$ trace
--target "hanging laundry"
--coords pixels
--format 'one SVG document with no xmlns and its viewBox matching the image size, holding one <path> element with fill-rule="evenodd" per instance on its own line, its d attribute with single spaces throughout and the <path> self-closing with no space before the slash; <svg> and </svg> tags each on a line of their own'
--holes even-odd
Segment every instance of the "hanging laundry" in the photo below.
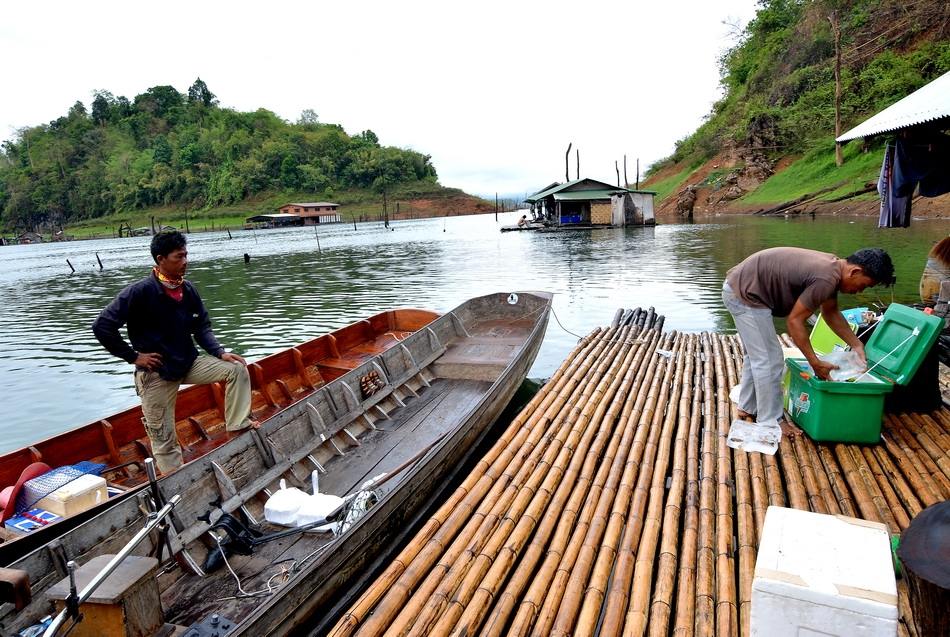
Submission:
<svg viewBox="0 0 950 637">
<path fill-rule="evenodd" d="M 895 192 L 898 196 L 912 196 L 919 184 L 919 195 L 925 197 L 935 197 L 950 192 L 950 137 L 932 133 L 927 135 L 915 135 L 896 140 L 893 172 Z"/>
<path fill-rule="evenodd" d="M 880 209 L 879 228 L 894 228 L 909 227 L 911 218 L 911 200 L 913 191 L 903 196 L 897 194 L 895 185 L 896 159 L 895 145 L 888 143 L 885 147 L 885 153 L 877 188 L 880 198 Z"/>
</svg>

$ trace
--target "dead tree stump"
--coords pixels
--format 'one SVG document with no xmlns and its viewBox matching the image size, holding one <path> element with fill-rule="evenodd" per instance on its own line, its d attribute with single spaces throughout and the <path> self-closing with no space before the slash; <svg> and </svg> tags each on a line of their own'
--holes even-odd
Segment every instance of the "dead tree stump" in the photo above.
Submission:
<svg viewBox="0 0 950 637">
<path fill-rule="evenodd" d="M 902 563 L 909 590 L 909 599 L 915 624 L 921 637 L 944 637 L 950 634 L 950 545 L 950 501 L 945 501 L 929 507 L 916 516 L 902 535 L 898 555 Z"/>
</svg>

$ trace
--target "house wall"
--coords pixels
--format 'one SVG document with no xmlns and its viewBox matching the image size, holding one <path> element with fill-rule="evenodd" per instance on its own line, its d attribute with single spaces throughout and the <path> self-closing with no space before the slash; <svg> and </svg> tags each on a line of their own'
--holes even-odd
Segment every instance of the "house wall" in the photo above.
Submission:
<svg viewBox="0 0 950 637">
<path fill-rule="evenodd" d="M 608 202 L 599 202 L 595 201 L 591 203 L 591 224 L 603 224 L 608 225 L 612 223 L 612 205 Z"/>
<path fill-rule="evenodd" d="M 632 193 L 633 200 L 636 206 L 642 213 L 642 223 L 645 225 L 651 225 L 655 223 L 654 204 L 654 195 L 645 193 Z"/>
</svg>

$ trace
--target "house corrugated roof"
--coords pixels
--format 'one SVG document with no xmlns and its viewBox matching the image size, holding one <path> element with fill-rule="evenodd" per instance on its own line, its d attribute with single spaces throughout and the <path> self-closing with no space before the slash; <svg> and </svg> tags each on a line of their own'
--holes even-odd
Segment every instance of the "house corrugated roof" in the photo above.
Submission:
<svg viewBox="0 0 950 637">
<path fill-rule="evenodd" d="M 308 202 L 300 203 L 292 202 L 284 205 L 307 207 L 322 207 L 329 206 L 338 207 L 340 204 L 329 202 Z"/>
<path fill-rule="evenodd" d="M 586 181 L 599 185 L 599 187 L 586 190 L 580 190 L 575 192 L 588 192 L 594 190 L 601 190 L 605 187 L 610 188 L 610 184 L 589 178 L 579 178 L 562 184 L 558 184 L 536 193 L 525 199 L 525 203 L 534 203 L 554 194 L 563 191 Z M 615 191 L 625 191 L 625 189 L 617 187 Z"/>
<path fill-rule="evenodd" d="M 861 137 L 868 137 L 897 130 L 903 128 L 950 117 L 950 71 L 893 104 L 837 138 L 837 142 L 844 142 Z"/>
</svg>

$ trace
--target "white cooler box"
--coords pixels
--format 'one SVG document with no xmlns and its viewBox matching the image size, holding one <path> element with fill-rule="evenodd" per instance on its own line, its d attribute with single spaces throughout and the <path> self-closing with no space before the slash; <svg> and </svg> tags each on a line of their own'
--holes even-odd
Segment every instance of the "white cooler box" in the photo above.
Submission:
<svg viewBox="0 0 950 637">
<path fill-rule="evenodd" d="M 72 480 L 63 486 L 41 499 L 34 506 L 64 517 L 70 516 L 89 509 L 99 503 L 108 499 L 107 481 L 103 478 L 92 474 L 86 474 Z"/>
<path fill-rule="evenodd" d="M 898 615 L 896 584 L 891 555 L 889 536 L 885 525 L 843 516 L 826 515 L 786 508 L 769 506 L 757 557 L 752 589 L 751 634 L 766 637 L 840 636 L 891 637 L 897 634 Z"/>
</svg>

